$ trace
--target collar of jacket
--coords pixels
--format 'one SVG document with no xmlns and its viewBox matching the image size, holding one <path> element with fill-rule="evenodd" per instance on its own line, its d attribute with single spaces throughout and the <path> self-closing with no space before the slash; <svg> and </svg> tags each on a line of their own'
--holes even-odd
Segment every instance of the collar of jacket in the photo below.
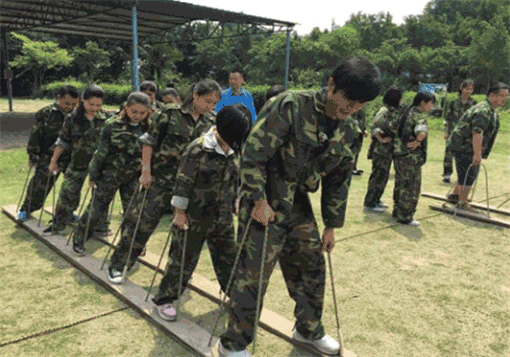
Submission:
<svg viewBox="0 0 510 357">
<path fill-rule="evenodd" d="M 491 115 L 492 114 L 496 111 L 495 110 L 492 106 L 492 102 L 490 101 L 488 97 L 487 97 L 485 101 L 489 104 L 489 107 L 491 111 Z"/>
<path fill-rule="evenodd" d="M 62 109 L 56 101 L 53 105 L 53 110 L 59 111 L 60 113 L 64 115 L 69 114 L 67 113 Z"/>
<path fill-rule="evenodd" d="M 327 98 L 328 88 L 326 87 L 316 92 L 315 96 L 314 97 L 314 106 L 316 111 L 320 114 L 325 114 L 325 105 Z"/>
<path fill-rule="evenodd" d="M 230 147 L 227 153 L 225 153 L 221 148 L 217 140 L 215 135 L 216 131 L 216 126 L 212 126 L 209 130 L 204 136 L 203 146 L 204 148 L 216 151 L 217 153 L 226 157 L 227 157 L 234 154 L 234 152 Z"/>
<path fill-rule="evenodd" d="M 243 88 L 242 86 L 239 93 L 239 95 L 235 95 L 233 90 L 232 87 L 229 87 L 227 90 L 227 95 L 230 96 L 241 96 L 245 95 L 246 90 L 245 92 L 244 86 Z"/>
</svg>

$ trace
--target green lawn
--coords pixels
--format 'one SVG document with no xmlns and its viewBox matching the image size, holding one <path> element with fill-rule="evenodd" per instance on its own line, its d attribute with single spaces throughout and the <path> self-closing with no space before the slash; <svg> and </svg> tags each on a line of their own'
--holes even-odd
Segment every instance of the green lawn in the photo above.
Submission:
<svg viewBox="0 0 510 357">
<path fill-rule="evenodd" d="M 363 213 L 362 206 L 371 164 L 365 157 L 369 142 L 365 142 L 358 166 L 366 172 L 360 177 L 354 177 L 351 186 L 345 227 L 335 231 L 337 243 L 332 255 L 342 329 L 346 348 L 364 357 L 397 356 L 421 357 L 444 356 L 508 356 L 510 336 L 510 230 L 447 215 L 431 210 L 428 206 L 436 201 L 422 197 L 415 218 L 422 222 L 419 228 L 396 226 L 389 212 L 381 215 Z M 122 308 L 124 304 L 67 263 L 43 244 L 2 215 L 0 219 L 0 298 L 3 308 L 0 318 L 0 345 L 26 336 L 66 325 Z M 0 356 L 188 356 L 193 355 L 130 309 L 125 309 L 70 328 L 0 348 Z M 489 194 L 492 205 L 499 205 L 510 197 L 510 146 L 509 113 L 502 113 L 503 125 L 490 158 L 483 162 L 489 172 Z M 0 205 L 17 203 L 27 172 L 27 156 L 22 148 L 0 151 Z M 435 130 L 430 133 L 428 163 L 424 166 L 422 191 L 446 194 L 452 186 L 441 183 L 444 142 L 441 131 Z M 293 307 L 280 271 L 276 269 L 263 305 L 293 321 Z M 191 292 L 191 300 L 184 305 L 185 313 L 211 331 L 217 306 Z M 299 356 L 288 344 L 259 329 L 258 356 Z M 328 281 L 324 321 L 327 332 L 336 338 L 336 325 L 330 285 Z M 164 244 L 169 219 L 165 216 L 147 249 L 159 254 Z M 153 275 L 147 268 L 137 266 L 129 279 L 147 288 Z M 205 248 L 196 272 L 215 280 L 208 253 Z M 485 177 L 481 175 L 474 197 L 476 202 L 485 200 Z M 393 174 L 382 200 L 391 205 Z M 96 257 L 102 258 L 107 251 L 96 244 L 91 247 Z M 313 195 L 312 199 L 320 226 L 319 195 Z M 117 198 L 113 229 L 118 226 L 120 205 Z M 510 221 L 510 217 L 492 215 Z M 502 207 L 510 209 L 508 201 Z"/>
</svg>

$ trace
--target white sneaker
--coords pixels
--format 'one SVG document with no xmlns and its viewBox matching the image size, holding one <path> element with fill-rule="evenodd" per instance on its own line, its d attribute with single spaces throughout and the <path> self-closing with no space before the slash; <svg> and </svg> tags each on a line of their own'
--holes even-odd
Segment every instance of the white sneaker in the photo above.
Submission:
<svg viewBox="0 0 510 357">
<path fill-rule="evenodd" d="M 374 207 L 372 207 L 364 206 L 364 211 L 367 212 L 380 213 L 384 212 L 384 208 L 378 206 Z"/>
<path fill-rule="evenodd" d="M 221 340 L 220 340 L 218 344 L 218 351 L 221 357 L 249 357 L 251 356 L 249 352 L 246 349 L 242 351 L 232 351 L 227 349 L 222 345 Z"/>
<path fill-rule="evenodd" d="M 309 340 L 305 338 L 296 330 L 294 330 L 293 338 L 297 341 L 303 343 L 307 344 L 313 347 L 322 353 L 328 355 L 338 355 L 340 350 L 340 346 L 338 342 L 328 335 L 326 335 L 322 338 L 318 340 Z"/>
<path fill-rule="evenodd" d="M 412 220 L 409 224 L 409 225 L 414 226 L 416 227 L 420 225 L 420 222 L 416 220 Z"/>
<path fill-rule="evenodd" d="M 177 311 L 175 308 L 173 303 L 170 303 L 161 305 L 160 306 L 156 305 L 155 308 L 157 310 L 158 314 L 163 320 L 170 321 L 176 321 L 177 317 Z"/>
<path fill-rule="evenodd" d="M 122 282 L 122 272 L 120 271 L 115 270 L 110 267 L 108 267 L 108 278 L 111 283 L 116 284 L 121 284 Z"/>
<path fill-rule="evenodd" d="M 381 201 L 379 201 L 379 203 L 375 206 L 377 207 L 385 209 L 389 208 L 390 207 Z"/>
</svg>

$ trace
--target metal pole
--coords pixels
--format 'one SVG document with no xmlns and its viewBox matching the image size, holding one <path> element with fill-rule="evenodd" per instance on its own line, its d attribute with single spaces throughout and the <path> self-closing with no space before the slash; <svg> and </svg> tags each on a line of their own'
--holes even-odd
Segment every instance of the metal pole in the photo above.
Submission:
<svg viewBox="0 0 510 357">
<path fill-rule="evenodd" d="M 290 52 L 290 36 L 291 28 L 287 28 L 286 41 L 286 52 L 285 71 L 285 90 L 287 90 L 288 89 L 289 75 Z"/>
<path fill-rule="evenodd" d="M 13 111 L 12 94 L 12 73 L 9 67 L 9 58 L 8 49 L 7 36 L 7 32 L 5 29 L 1 31 L 2 33 L 2 39 L 4 46 L 5 71 L 4 76 L 6 78 L 8 94 L 9 107 L 9 111 L 12 112 Z"/>
<path fill-rule="evenodd" d="M 138 1 L 132 6 L 132 26 L 133 46 L 132 50 L 133 54 L 132 63 L 132 81 L 133 91 L 139 91 L 138 64 L 138 39 L 137 16 L 137 7 Z"/>
</svg>

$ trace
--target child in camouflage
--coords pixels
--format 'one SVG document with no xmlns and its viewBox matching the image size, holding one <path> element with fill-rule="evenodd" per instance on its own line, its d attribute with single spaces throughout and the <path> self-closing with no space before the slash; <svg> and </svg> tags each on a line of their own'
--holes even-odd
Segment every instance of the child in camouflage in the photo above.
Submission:
<svg viewBox="0 0 510 357">
<path fill-rule="evenodd" d="M 159 291 L 153 299 L 160 318 L 174 322 L 178 315 L 173 303 L 179 298 L 179 294 L 186 286 L 198 262 L 204 241 L 207 241 L 215 271 L 221 286 L 222 291 L 228 294 L 227 285 L 231 273 L 238 247 L 235 241 L 233 217 L 237 189 L 240 151 L 251 128 L 252 121 L 249 109 L 242 104 L 237 103 L 230 106 L 223 107 L 217 115 L 216 124 L 206 134 L 189 144 L 180 162 L 173 197 L 171 202 L 175 209 L 173 232 L 174 236 L 169 253 L 169 263 L 159 286 Z M 178 288 L 181 281 L 182 289 Z M 184 261 L 182 259 L 184 249 Z"/>
</svg>

